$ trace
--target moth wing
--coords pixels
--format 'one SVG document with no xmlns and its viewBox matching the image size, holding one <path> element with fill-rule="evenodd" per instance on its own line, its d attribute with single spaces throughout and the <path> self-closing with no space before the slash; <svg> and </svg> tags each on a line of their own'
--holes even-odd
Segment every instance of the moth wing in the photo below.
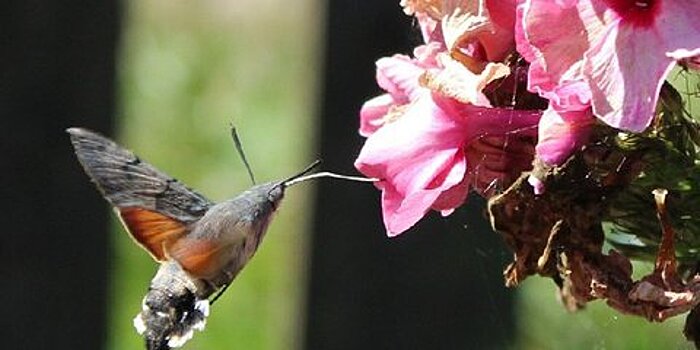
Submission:
<svg viewBox="0 0 700 350">
<path fill-rule="evenodd" d="M 184 223 L 159 213 L 138 207 L 115 208 L 123 223 L 127 228 L 133 239 L 144 248 L 158 261 L 163 261 L 167 260 L 167 256 L 165 252 L 166 246 L 178 240 L 189 231 L 188 226 Z"/>
<path fill-rule="evenodd" d="M 209 278 L 214 276 L 218 272 L 225 262 L 226 254 L 226 247 L 213 240 L 185 237 L 174 242 L 167 247 L 168 256 L 177 261 L 189 274 L 202 278 Z"/>
<path fill-rule="evenodd" d="M 68 129 L 75 152 L 83 168 L 104 196 L 116 209 L 133 238 L 153 255 L 155 259 L 161 261 L 165 259 L 163 252 L 163 244 L 176 239 L 187 233 L 189 224 L 199 220 L 213 204 L 205 197 L 147 163 L 142 161 L 135 155 L 104 136 L 81 128 Z"/>
</svg>

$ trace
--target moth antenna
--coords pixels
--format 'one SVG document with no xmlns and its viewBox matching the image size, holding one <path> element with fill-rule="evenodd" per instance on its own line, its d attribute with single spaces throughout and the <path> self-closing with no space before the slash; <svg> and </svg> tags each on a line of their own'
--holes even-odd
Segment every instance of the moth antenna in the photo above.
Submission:
<svg viewBox="0 0 700 350">
<path fill-rule="evenodd" d="M 233 140 L 235 147 L 245 166 L 253 185 L 255 185 L 256 181 L 254 175 L 243 150 L 241 142 L 235 127 L 232 123 L 231 126 L 231 136 Z"/>
<path fill-rule="evenodd" d="M 282 185 L 286 187 L 292 184 L 296 183 L 296 181 L 295 180 L 302 177 L 308 173 L 316 167 L 321 163 L 321 159 L 317 159 L 300 172 L 282 181 L 281 182 Z"/>
</svg>

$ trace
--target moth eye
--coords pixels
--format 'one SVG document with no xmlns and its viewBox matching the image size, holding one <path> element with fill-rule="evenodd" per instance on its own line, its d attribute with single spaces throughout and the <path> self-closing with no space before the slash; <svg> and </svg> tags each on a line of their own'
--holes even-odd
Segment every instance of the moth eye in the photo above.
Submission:
<svg viewBox="0 0 700 350">
<path fill-rule="evenodd" d="M 267 194 L 267 200 L 274 206 L 281 198 L 283 194 L 283 188 L 279 186 L 277 186 L 268 191 Z"/>
</svg>

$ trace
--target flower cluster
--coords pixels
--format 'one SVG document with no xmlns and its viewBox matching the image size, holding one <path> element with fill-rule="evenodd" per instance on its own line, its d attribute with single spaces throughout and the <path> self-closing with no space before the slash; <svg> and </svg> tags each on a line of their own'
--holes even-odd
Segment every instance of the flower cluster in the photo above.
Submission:
<svg viewBox="0 0 700 350">
<path fill-rule="evenodd" d="M 674 64 L 681 61 L 688 67 L 697 67 L 700 60 L 700 0 L 401 0 L 405 13 L 417 19 L 424 43 L 415 49 L 412 56 L 396 55 L 377 60 L 377 83 L 387 93 L 366 101 L 360 112 L 360 134 L 368 138 L 354 165 L 366 176 L 380 179 L 377 185 L 382 191 L 382 208 L 385 226 L 390 237 L 410 228 L 431 209 L 447 215 L 464 202 L 470 189 L 487 197 L 509 185 L 525 171 L 530 170 L 534 155 L 543 163 L 550 166 L 560 165 L 574 152 L 586 144 L 596 123 L 631 132 L 642 132 L 652 123 L 661 87 Z M 530 178 L 538 194 L 545 190 L 537 178 Z"/>
</svg>

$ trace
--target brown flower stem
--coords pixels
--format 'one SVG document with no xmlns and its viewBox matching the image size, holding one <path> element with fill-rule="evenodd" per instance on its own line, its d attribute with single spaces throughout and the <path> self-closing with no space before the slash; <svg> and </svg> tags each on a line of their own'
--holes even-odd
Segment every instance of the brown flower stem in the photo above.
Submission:
<svg viewBox="0 0 700 350">
<path fill-rule="evenodd" d="M 669 287 L 669 282 L 675 285 L 677 276 L 676 272 L 677 266 L 674 244 L 674 233 L 669 216 L 666 204 L 666 197 L 669 192 L 665 189 L 655 189 L 653 192 L 657 208 L 657 216 L 661 225 L 662 235 L 658 253 L 655 265 L 655 273 L 660 274 L 664 283 Z"/>
<path fill-rule="evenodd" d="M 537 267 L 538 271 L 544 271 L 546 264 L 550 261 L 550 256 L 554 246 L 556 237 L 557 237 L 559 232 L 560 232 L 564 222 L 563 220 L 558 220 L 554 225 L 551 230 L 545 247 L 542 254 L 537 261 Z"/>
</svg>

